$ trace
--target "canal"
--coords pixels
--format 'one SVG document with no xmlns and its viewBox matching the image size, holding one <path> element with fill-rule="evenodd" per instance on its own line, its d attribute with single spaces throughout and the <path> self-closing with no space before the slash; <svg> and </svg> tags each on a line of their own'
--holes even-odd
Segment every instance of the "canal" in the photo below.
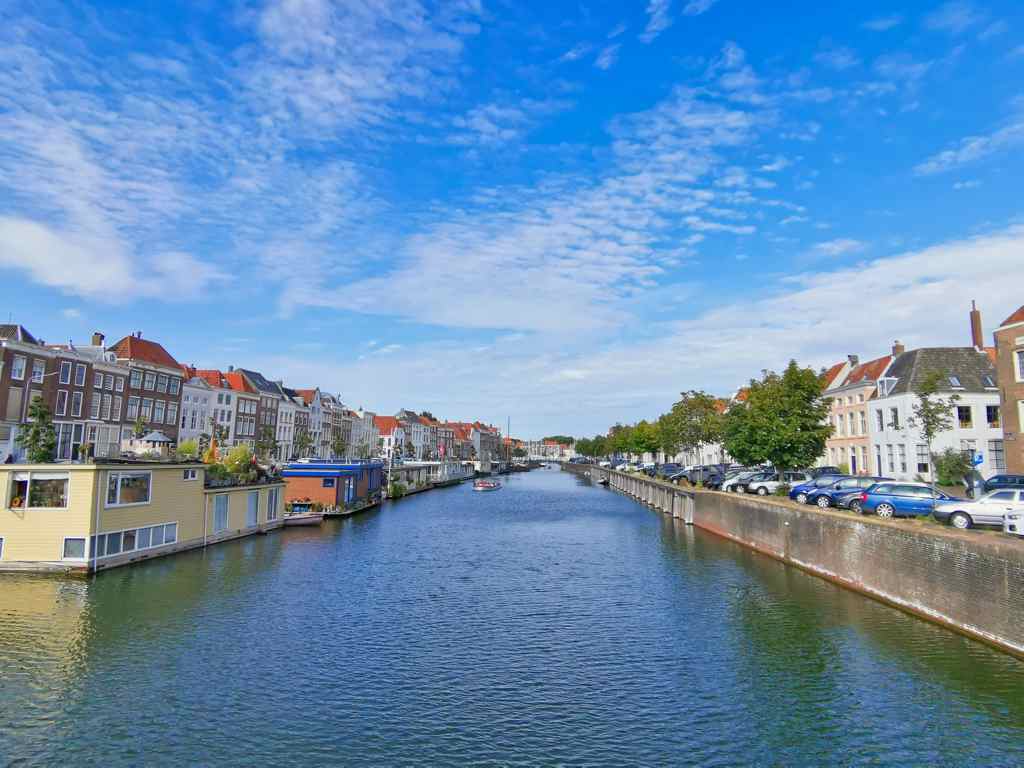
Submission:
<svg viewBox="0 0 1024 768">
<path fill-rule="evenodd" d="M 421 494 L 319 529 L 293 529 L 105 573 L 92 580 L 7 575 L 0 579 L 0 766 L 279 765 L 425 766 L 830 765 L 1024 765 L 1024 664 L 988 648 L 654 513 L 613 492 L 553 469 L 510 477 L 498 493 L 473 493 L 467 485 Z"/>
</svg>

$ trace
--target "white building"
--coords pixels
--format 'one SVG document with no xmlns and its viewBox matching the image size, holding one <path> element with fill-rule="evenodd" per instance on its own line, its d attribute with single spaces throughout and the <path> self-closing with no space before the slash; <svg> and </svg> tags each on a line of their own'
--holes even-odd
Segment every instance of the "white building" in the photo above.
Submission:
<svg viewBox="0 0 1024 768">
<path fill-rule="evenodd" d="M 403 428 L 395 417 L 385 416 L 375 416 L 374 420 L 378 433 L 379 446 L 377 454 L 387 460 L 403 457 L 406 438 Z"/>
<path fill-rule="evenodd" d="M 205 378 L 190 374 L 189 369 L 185 368 L 185 377 L 182 387 L 181 419 L 179 433 L 179 443 L 188 440 L 197 440 L 201 434 L 209 434 L 212 405 L 215 396 L 213 388 Z"/>
<path fill-rule="evenodd" d="M 278 445 L 276 456 L 278 460 L 286 461 L 291 459 L 295 454 L 294 443 L 296 418 L 298 411 L 298 407 L 282 384 L 283 398 L 278 408 L 278 416 L 276 428 L 276 438 Z"/>
<path fill-rule="evenodd" d="M 376 414 L 361 408 L 354 411 L 355 417 L 353 421 L 351 454 L 358 458 L 368 458 L 375 455 L 378 447 L 379 433 L 375 421 Z"/>
<path fill-rule="evenodd" d="M 911 426 L 914 405 L 920 402 L 916 392 L 929 374 L 939 373 L 944 384 L 938 397 L 947 398 L 954 393 L 960 397 L 951 410 L 952 428 L 937 436 L 932 446 L 933 453 L 940 453 L 949 448 L 981 456 L 982 462 L 977 468 L 986 478 L 999 470 L 992 458 L 1003 454 L 999 391 L 997 387 L 995 366 L 987 351 L 972 347 L 918 348 L 898 355 L 879 379 L 877 397 L 870 401 L 869 425 L 871 442 L 871 471 L 877 475 L 912 481 L 917 476 L 930 480 L 928 448 L 919 428 Z"/>
</svg>

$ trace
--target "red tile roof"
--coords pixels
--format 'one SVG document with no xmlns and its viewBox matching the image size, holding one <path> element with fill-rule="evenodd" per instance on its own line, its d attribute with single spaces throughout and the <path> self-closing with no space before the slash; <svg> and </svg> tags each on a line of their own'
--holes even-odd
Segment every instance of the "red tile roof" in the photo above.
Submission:
<svg viewBox="0 0 1024 768">
<path fill-rule="evenodd" d="M 255 394 L 256 390 L 249 384 L 244 375 L 237 371 L 224 374 L 222 375 L 232 390 L 242 392 Z"/>
<path fill-rule="evenodd" d="M 1021 306 L 1002 323 L 1001 327 L 1017 323 L 1024 322 L 1024 306 Z"/>
<path fill-rule="evenodd" d="M 875 382 L 884 372 L 893 358 L 890 354 L 883 357 L 861 364 L 853 368 L 846 379 L 845 384 L 853 384 L 871 382 Z"/>
<path fill-rule="evenodd" d="M 163 346 L 156 342 L 132 336 L 123 338 L 108 349 L 115 352 L 118 358 L 149 363 L 179 370 L 182 366 L 169 354 Z"/>
<path fill-rule="evenodd" d="M 380 435 L 391 435 L 399 425 L 397 418 L 390 416 L 374 416 L 374 421 Z"/>
<path fill-rule="evenodd" d="M 301 396 L 304 402 L 307 406 L 312 404 L 316 394 L 317 389 L 296 389 L 295 391 Z"/>
<path fill-rule="evenodd" d="M 738 402 L 747 402 L 749 395 L 749 388 L 743 387 L 738 390 L 734 398 Z"/>
<path fill-rule="evenodd" d="M 840 362 L 830 367 L 822 376 L 823 388 L 826 390 L 836 385 L 836 380 L 839 375 L 845 366 L 847 362 Z"/>
</svg>

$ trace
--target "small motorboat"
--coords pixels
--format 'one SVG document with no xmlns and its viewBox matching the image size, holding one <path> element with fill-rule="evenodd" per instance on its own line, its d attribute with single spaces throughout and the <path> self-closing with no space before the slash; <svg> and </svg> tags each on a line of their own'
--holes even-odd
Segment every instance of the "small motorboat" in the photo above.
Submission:
<svg viewBox="0 0 1024 768">
<path fill-rule="evenodd" d="M 501 483 L 496 481 L 488 480 L 476 480 L 473 484 L 473 491 L 494 491 L 501 488 Z"/>
<path fill-rule="evenodd" d="M 294 514 L 285 516 L 282 523 L 286 526 L 303 526 L 320 525 L 324 518 L 324 513 L 310 512 L 308 513 Z"/>
</svg>

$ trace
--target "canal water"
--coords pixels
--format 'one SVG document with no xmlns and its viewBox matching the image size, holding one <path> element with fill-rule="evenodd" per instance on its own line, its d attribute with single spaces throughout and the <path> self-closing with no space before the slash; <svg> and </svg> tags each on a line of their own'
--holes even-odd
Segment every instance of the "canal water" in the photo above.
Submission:
<svg viewBox="0 0 1024 768">
<path fill-rule="evenodd" d="M 856 766 L 1011 766 L 1024 764 L 1024 663 L 679 523 L 565 472 L 540 470 L 508 478 L 498 493 L 473 493 L 467 485 L 422 494 L 320 529 L 291 529 L 79 580 L 23 576 L 0 577 L 0 766 L 280 765 L 407 766 Z"/>
</svg>

